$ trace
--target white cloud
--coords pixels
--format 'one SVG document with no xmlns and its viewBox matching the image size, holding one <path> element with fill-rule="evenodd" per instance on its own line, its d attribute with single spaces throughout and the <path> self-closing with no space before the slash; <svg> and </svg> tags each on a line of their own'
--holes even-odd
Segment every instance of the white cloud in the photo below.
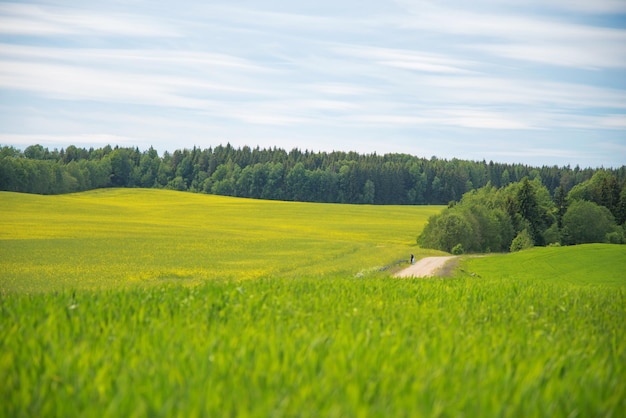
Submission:
<svg viewBox="0 0 626 418">
<path fill-rule="evenodd" d="M 585 157 L 594 159 L 602 158 L 599 156 L 594 156 L 587 153 L 583 154 L 579 151 L 560 148 L 541 148 L 537 147 L 529 148 L 511 148 L 510 146 L 507 148 L 497 149 L 485 151 L 482 152 L 483 155 L 493 158 L 497 161 L 502 159 L 504 157 L 513 157 L 518 160 L 523 160 L 530 157 L 535 159 L 539 156 L 544 160 L 548 161 L 558 159 L 573 160 Z"/>
<path fill-rule="evenodd" d="M 42 47 L 33 46 L 15 45 L 0 42 L 0 55 L 29 60 L 44 60 L 68 62 L 101 67 L 120 66 L 118 65 L 131 66 L 145 64 L 156 70 L 165 68 L 170 69 L 192 66 L 206 70 L 217 67 L 235 69 L 241 71 L 261 72 L 268 73 L 277 71 L 251 61 L 231 55 L 198 51 L 171 50 L 159 49 L 113 49 Z"/>
<path fill-rule="evenodd" d="M 216 100 L 218 96 L 230 95 L 232 99 L 242 95 L 249 96 L 267 95 L 271 92 L 258 88 L 255 75 L 277 73 L 272 70 L 244 59 L 223 54 L 189 51 L 92 49 L 24 46 L 5 44 L 0 44 L 0 88 L 23 90 L 40 95 L 66 100 L 94 100 L 112 103 L 133 103 L 151 106 L 170 106 L 203 109 L 212 107 L 211 99 Z"/>
<path fill-rule="evenodd" d="M 162 24 L 157 24 L 152 20 L 143 19 L 138 15 L 114 14 L 103 15 L 99 13 L 89 12 L 65 8 L 16 3 L 0 3 L 0 34 L 23 35 L 71 35 L 102 34 L 119 36 L 166 37 L 178 36 L 177 32 L 172 28 Z"/>
<path fill-rule="evenodd" d="M 604 116 L 597 117 L 599 125 L 607 128 L 622 129 L 626 129 L 626 114 L 612 114 Z M 626 150 L 626 143 L 624 147 Z"/>
<path fill-rule="evenodd" d="M 592 1 L 586 0 L 551 0 L 547 2 L 543 0 L 486 0 L 484 2 L 490 5 L 496 5 L 522 6 L 526 8 L 539 8 L 563 12 L 569 12 L 599 14 L 609 14 L 626 13 L 626 3 L 622 0 L 596 0 Z"/>
<path fill-rule="evenodd" d="M 601 43 L 587 47 L 578 43 L 572 42 L 568 44 L 555 45 L 536 44 L 478 45 L 472 46 L 472 48 L 503 57 L 518 60 L 525 60 L 557 66 L 574 67 L 587 69 L 610 68 L 626 68 L 626 39 L 624 44 L 612 46 Z"/>
<path fill-rule="evenodd" d="M 336 83 L 329 82 L 331 83 L 319 83 L 308 86 L 308 89 L 313 93 L 317 92 L 325 95 L 338 96 L 359 96 L 376 93 L 378 91 L 373 88 L 356 85 L 357 84 L 342 83 L 334 82 Z"/>
<path fill-rule="evenodd" d="M 205 101 L 181 96 L 176 94 L 173 85 L 177 84 L 176 79 L 99 70 L 66 65 L 22 62 L 3 60 L 0 64 L 0 87 L 7 89 L 20 89 L 55 98 L 67 100 L 97 100 L 116 103 L 124 102 L 151 105 L 159 105 L 194 108 L 206 106 Z M 190 82 L 186 79 L 181 79 L 185 84 Z"/>
<path fill-rule="evenodd" d="M 564 107 L 570 109 L 611 108 L 626 109 L 626 91 L 617 89 L 598 87 L 581 84 L 550 81 L 541 81 L 496 77 L 453 77 L 429 76 L 422 78 L 421 88 L 432 87 L 440 100 L 444 100 L 451 103 L 473 103 L 478 106 L 507 105 L 532 106 L 536 109 L 545 108 L 551 110 Z"/>
<path fill-rule="evenodd" d="M 448 56 L 411 50 L 403 50 L 392 48 L 386 48 L 355 45 L 345 45 L 332 48 L 337 53 L 366 60 L 385 66 L 394 67 L 404 69 L 428 72 L 457 74 L 470 72 L 467 68 L 477 64 L 466 60 L 456 59 Z"/>
<path fill-rule="evenodd" d="M 472 49 L 477 49 L 502 57 L 546 63 L 557 66 L 569 66 L 583 68 L 626 68 L 626 31 L 623 27 L 615 28 L 568 22 L 558 18 L 535 14 L 515 14 L 504 12 L 497 13 L 453 8 L 431 2 L 406 2 L 410 15 L 398 18 L 398 24 L 407 29 L 425 31 L 440 35 L 463 36 L 468 38 L 456 40 L 459 45 Z M 614 7 L 610 5 L 606 5 L 607 10 Z"/>
<path fill-rule="evenodd" d="M 516 130 L 532 128 L 521 119 L 517 119 L 508 114 L 499 112 L 485 111 L 479 109 L 463 108 L 447 108 L 445 109 L 433 109 L 417 111 L 412 115 L 390 114 L 364 114 L 357 116 L 349 116 L 344 119 L 356 124 L 357 123 L 374 126 L 395 126 L 399 125 L 412 126 L 441 126 L 458 127 L 478 129 Z"/>
<path fill-rule="evenodd" d="M 45 146 L 55 146 L 58 144 L 74 145 L 79 147 L 102 146 L 118 144 L 122 146 L 135 146 L 136 142 L 136 138 L 124 136 L 108 134 L 79 134 L 57 135 L 35 134 L 4 134 L 0 133 L 0 144 L 12 144 L 19 147 L 20 146 L 24 148 L 31 145 L 38 144 Z"/>
</svg>

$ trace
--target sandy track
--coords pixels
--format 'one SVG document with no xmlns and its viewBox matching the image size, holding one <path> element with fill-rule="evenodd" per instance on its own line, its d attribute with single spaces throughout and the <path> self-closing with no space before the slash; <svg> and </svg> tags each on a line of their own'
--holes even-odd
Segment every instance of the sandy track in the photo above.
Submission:
<svg viewBox="0 0 626 418">
<path fill-rule="evenodd" d="M 457 257 L 455 256 L 444 256 L 440 257 L 427 257 L 418 261 L 413 265 L 395 274 L 394 277 L 431 277 L 449 261 Z"/>
</svg>

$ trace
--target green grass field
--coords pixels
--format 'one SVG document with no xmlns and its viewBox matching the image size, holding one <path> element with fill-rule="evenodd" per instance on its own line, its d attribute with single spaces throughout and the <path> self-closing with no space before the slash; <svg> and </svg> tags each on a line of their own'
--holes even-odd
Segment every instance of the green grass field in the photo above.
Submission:
<svg viewBox="0 0 626 418">
<path fill-rule="evenodd" d="M 539 280 L 551 283 L 565 283 L 583 285 L 588 284 L 626 286 L 626 246 L 622 246 L 606 244 L 594 244 L 563 247 L 536 247 L 532 249 L 511 254 L 499 254 L 486 257 L 466 258 L 461 265 L 461 273 L 470 274 L 474 271 L 480 272 L 480 276 L 508 280 Z"/>
<path fill-rule="evenodd" d="M 0 417 L 172 417 L 622 417 L 626 405 L 626 246 L 596 245 L 556 248 L 537 248 L 519 253 L 462 259 L 453 278 L 438 279 L 394 279 L 375 268 L 412 252 L 426 255 L 412 246 L 428 215 L 442 208 L 321 205 L 255 201 L 150 190 L 110 190 L 74 195 L 47 197 L 1 193 L 0 253 L 3 267 L 0 279 Z"/>
</svg>

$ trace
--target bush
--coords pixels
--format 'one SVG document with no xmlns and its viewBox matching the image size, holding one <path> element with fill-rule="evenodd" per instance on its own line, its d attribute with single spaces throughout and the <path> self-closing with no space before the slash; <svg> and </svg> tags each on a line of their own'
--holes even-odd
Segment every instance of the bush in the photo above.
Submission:
<svg viewBox="0 0 626 418">
<path fill-rule="evenodd" d="M 451 253 L 454 255 L 459 255 L 464 254 L 464 250 L 462 244 L 459 243 L 452 248 Z"/>
<path fill-rule="evenodd" d="M 625 238 L 621 228 L 616 228 L 614 231 L 606 234 L 605 241 L 606 243 L 615 244 L 624 244 L 625 242 Z"/>
<path fill-rule="evenodd" d="M 534 245 L 533 241 L 527 229 L 525 229 L 516 236 L 512 242 L 510 249 L 511 252 L 515 252 L 526 249 L 532 248 Z"/>
<path fill-rule="evenodd" d="M 475 239 L 475 234 L 471 223 L 458 211 L 454 209 L 448 209 L 441 213 L 430 218 L 428 223 L 417 241 L 419 245 L 425 248 L 433 248 L 448 252 L 451 252 L 453 247 L 460 244 L 464 248 L 470 249 Z"/>
<path fill-rule="evenodd" d="M 559 244 L 561 240 L 561 235 L 558 226 L 558 225 L 555 221 L 543 234 L 543 238 L 546 245 L 550 246 L 553 244 Z"/>
<path fill-rule="evenodd" d="M 597 243 L 605 242 L 608 234 L 616 231 L 616 226 L 613 215 L 607 208 L 588 201 L 576 201 L 572 203 L 563 217 L 563 244 L 570 244 Z"/>
</svg>

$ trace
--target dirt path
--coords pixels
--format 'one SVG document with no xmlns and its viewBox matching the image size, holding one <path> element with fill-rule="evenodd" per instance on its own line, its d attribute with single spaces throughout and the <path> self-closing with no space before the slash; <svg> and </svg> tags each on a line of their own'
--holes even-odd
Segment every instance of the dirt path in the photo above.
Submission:
<svg viewBox="0 0 626 418">
<path fill-rule="evenodd" d="M 431 277 L 449 261 L 456 258 L 456 256 L 444 256 L 440 257 L 427 257 L 418 261 L 413 265 L 396 273 L 394 277 Z"/>
</svg>

